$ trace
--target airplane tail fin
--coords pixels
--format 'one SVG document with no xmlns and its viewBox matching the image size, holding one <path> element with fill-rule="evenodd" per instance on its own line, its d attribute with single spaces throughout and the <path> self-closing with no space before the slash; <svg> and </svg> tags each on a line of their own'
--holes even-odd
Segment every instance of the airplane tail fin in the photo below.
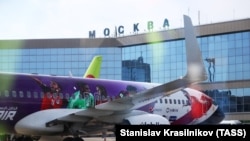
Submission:
<svg viewBox="0 0 250 141">
<path fill-rule="evenodd" d="M 87 70 L 83 76 L 85 78 L 99 78 L 101 65 L 102 61 L 102 56 L 95 56 L 92 60 Z"/>
<path fill-rule="evenodd" d="M 198 42 L 196 38 L 195 31 L 191 20 L 189 16 L 184 15 L 184 31 L 186 48 L 187 62 L 187 73 L 185 77 L 183 77 L 189 81 L 193 82 L 197 82 L 204 81 L 207 79 L 207 73 L 205 69 L 204 62 L 202 58 L 202 55 L 199 47 Z"/>
</svg>

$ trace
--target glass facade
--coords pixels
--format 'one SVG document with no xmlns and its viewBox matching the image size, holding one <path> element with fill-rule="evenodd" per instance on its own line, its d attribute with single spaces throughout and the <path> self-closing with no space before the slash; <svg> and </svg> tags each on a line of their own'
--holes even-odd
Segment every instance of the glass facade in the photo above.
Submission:
<svg viewBox="0 0 250 141">
<path fill-rule="evenodd" d="M 216 81 L 239 80 L 250 79 L 250 31 L 244 32 L 224 34 L 218 35 L 199 37 L 198 42 L 200 45 L 206 68 L 208 73 L 212 77 L 206 81 Z M 170 81 L 180 77 L 184 76 L 186 72 L 186 67 L 185 44 L 184 40 L 177 40 L 175 41 L 170 41 L 159 43 L 143 45 L 128 47 L 123 48 L 123 60 L 134 59 L 142 56 L 145 64 L 146 63 L 150 64 L 151 76 L 151 81 L 153 82 L 162 83 Z M 224 112 L 250 112 L 250 88 L 238 88 L 240 89 L 221 90 L 217 90 L 203 91 L 214 98 L 217 103 L 221 106 Z M 211 58 L 215 60 L 212 62 L 207 60 L 211 59 Z"/>
<path fill-rule="evenodd" d="M 106 47 L 108 48 L 61 48 L 27 49 L 0 49 L 0 71 L 16 72 L 31 73 L 45 74 L 54 75 L 61 75 L 66 76 L 71 73 L 73 76 L 77 76 L 82 77 L 86 70 L 92 59 L 96 55 L 102 55 L 103 57 L 101 76 L 106 79 L 121 79 L 121 49 L 117 48 L 112 48 Z"/>
<path fill-rule="evenodd" d="M 30 49 L 26 48 L 22 49 L 0 49 L 0 71 L 46 74 L 61 75 L 67 76 L 70 72 L 75 76 L 81 77 L 84 73 L 94 55 L 102 55 L 103 57 L 102 69 L 100 77 L 105 79 L 149 81 L 147 82 L 164 83 L 186 75 L 186 66 L 185 45 L 184 38 L 180 40 L 166 41 L 157 43 L 129 46 L 120 48 L 116 47 L 94 47 L 56 48 L 34 48 Z M 204 62 L 209 72 L 209 62 L 205 60 L 208 58 L 214 58 L 214 77 L 213 81 L 237 80 L 250 79 L 250 31 L 245 32 L 231 33 L 199 37 L 198 41 L 201 47 Z M 212 96 L 225 112 L 250 112 L 250 88 L 240 88 L 238 89 L 206 91 L 207 94 Z M 138 58 L 143 59 L 143 65 L 138 65 L 138 62 L 130 63 L 134 60 L 138 60 Z M 143 74 L 147 74 L 150 78 L 145 77 Z M 136 65 L 133 68 L 130 64 Z"/>
<path fill-rule="evenodd" d="M 138 59 L 130 60 L 123 60 L 122 63 L 122 80 L 136 81 L 145 82 L 151 82 L 151 79 L 150 64 L 144 63 L 143 61 L 143 57 L 138 57 Z"/>
</svg>

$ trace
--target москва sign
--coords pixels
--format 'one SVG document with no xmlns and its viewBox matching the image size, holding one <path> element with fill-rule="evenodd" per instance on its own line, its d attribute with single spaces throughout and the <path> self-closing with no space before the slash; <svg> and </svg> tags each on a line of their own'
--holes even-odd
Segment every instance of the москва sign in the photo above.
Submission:
<svg viewBox="0 0 250 141">
<path fill-rule="evenodd" d="M 121 25 L 116 28 L 115 29 L 115 35 L 114 35 L 116 38 L 117 34 L 124 34 L 124 27 L 125 26 Z M 154 27 L 154 25 L 153 21 L 148 21 L 147 23 L 147 27 L 148 31 L 152 31 Z M 134 33 L 138 33 L 139 31 L 139 23 L 135 23 L 134 25 L 133 23 L 133 31 Z M 103 31 L 104 36 L 107 37 L 105 36 L 110 36 L 110 30 L 109 28 L 105 28 Z M 96 31 L 94 30 L 90 31 L 89 32 L 89 38 L 95 38 L 96 34 Z M 169 24 L 168 19 L 164 19 L 163 26 L 164 29 L 167 25 L 169 28 Z"/>
</svg>

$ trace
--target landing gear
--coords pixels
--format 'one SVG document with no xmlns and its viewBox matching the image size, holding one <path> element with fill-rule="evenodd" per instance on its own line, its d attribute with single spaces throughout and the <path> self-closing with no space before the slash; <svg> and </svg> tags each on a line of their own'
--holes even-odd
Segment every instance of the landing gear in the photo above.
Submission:
<svg viewBox="0 0 250 141">
<path fill-rule="evenodd" d="M 37 141 L 41 138 L 38 136 L 29 136 L 19 135 L 11 134 L 7 134 L 5 135 L 0 135 L 0 141 Z"/>
<path fill-rule="evenodd" d="M 62 140 L 64 141 L 84 141 L 82 138 L 78 137 L 66 137 L 66 138 Z"/>
<path fill-rule="evenodd" d="M 11 140 L 16 141 L 33 141 L 33 139 L 31 137 L 27 136 L 18 136 L 20 137 L 15 137 Z"/>
</svg>

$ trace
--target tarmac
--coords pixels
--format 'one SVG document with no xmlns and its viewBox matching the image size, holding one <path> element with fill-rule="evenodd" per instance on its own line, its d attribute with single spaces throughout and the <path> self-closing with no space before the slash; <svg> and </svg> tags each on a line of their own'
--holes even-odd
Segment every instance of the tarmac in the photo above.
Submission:
<svg viewBox="0 0 250 141">
<path fill-rule="evenodd" d="M 112 141 L 116 141 L 116 138 L 114 137 L 107 137 L 106 140 L 105 139 L 100 137 L 101 138 L 84 138 L 84 141 Z"/>
<path fill-rule="evenodd" d="M 84 141 L 117 141 L 116 140 L 116 138 L 114 137 L 106 137 L 106 140 L 104 138 L 100 137 L 87 137 L 82 139 L 84 139 Z M 43 137 L 40 139 L 38 140 L 41 141 L 47 141 L 51 140 L 56 141 L 62 141 L 63 140 L 62 137 L 54 136 L 55 137 L 50 136 L 48 137 Z"/>
</svg>

